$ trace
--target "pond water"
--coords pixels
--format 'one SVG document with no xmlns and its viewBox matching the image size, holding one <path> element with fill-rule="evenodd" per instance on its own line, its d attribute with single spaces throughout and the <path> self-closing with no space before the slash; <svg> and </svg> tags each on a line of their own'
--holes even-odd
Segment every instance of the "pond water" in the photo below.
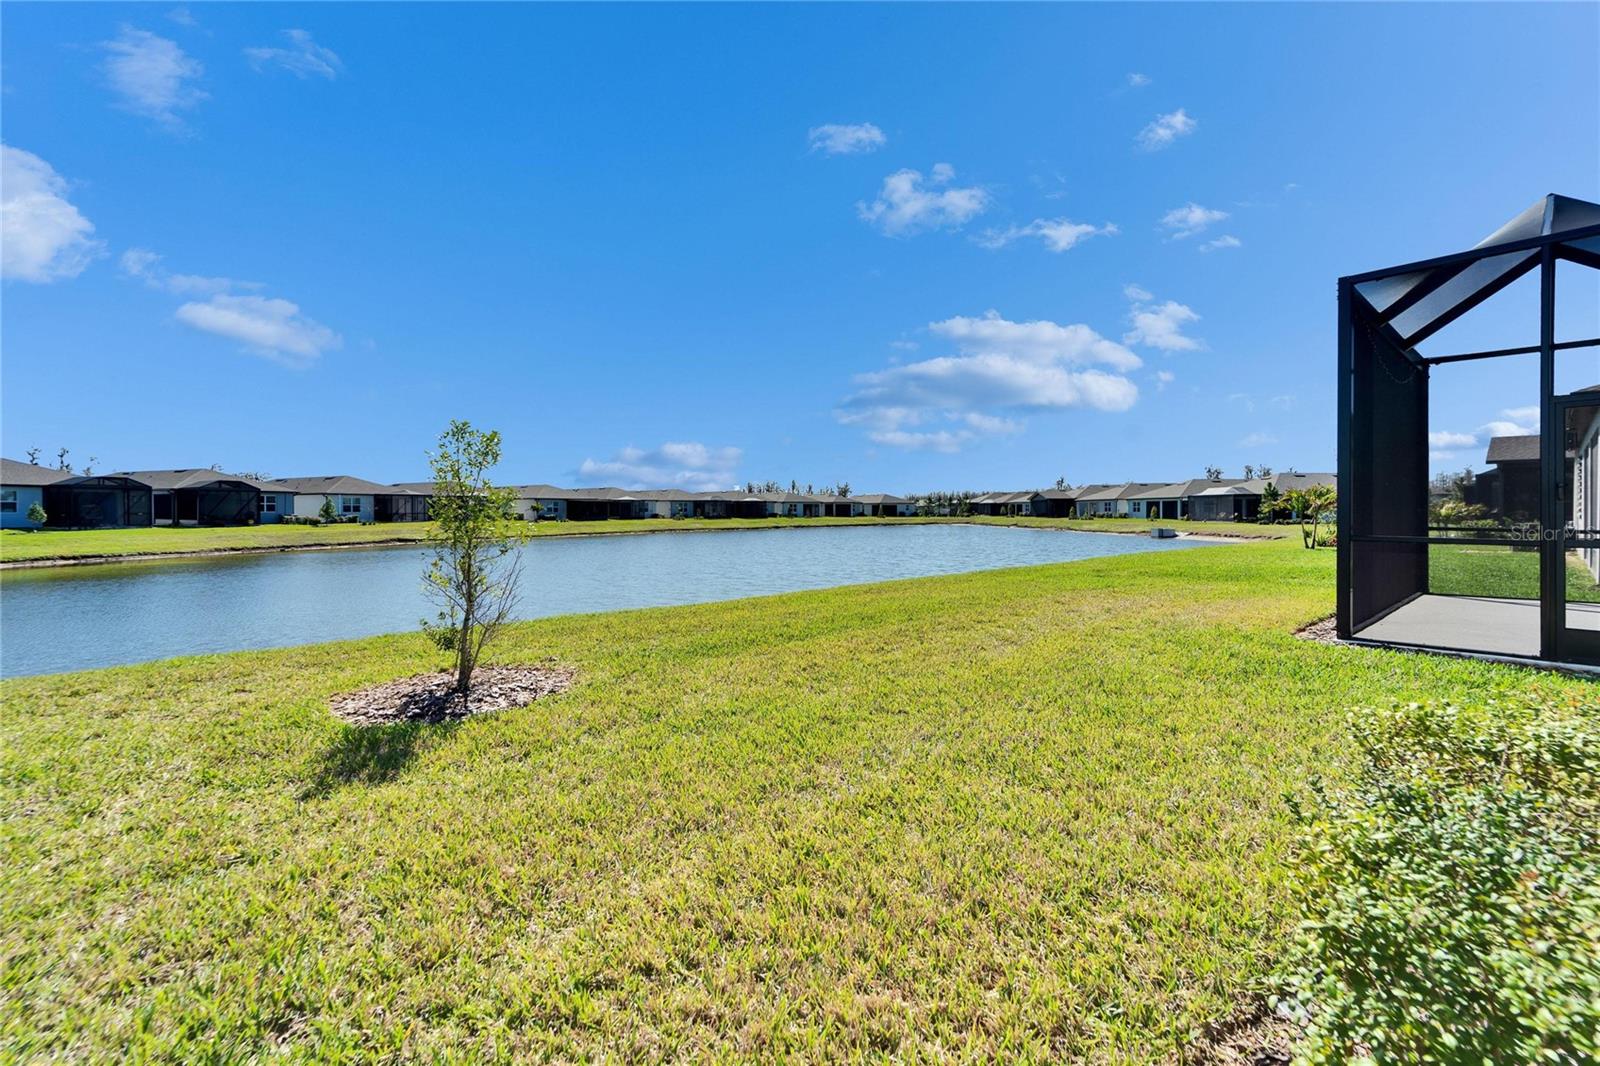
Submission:
<svg viewBox="0 0 1600 1066">
<path fill-rule="evenodd" d="M 76 670 L 192 654 L 273 647 L 358 637 L 417 628 L 420 619 L 435 615 L 421 589 L 426 550 L 407 546 L 196 558 L 10 571 L 0 579 L 0 677 Z M 1127 535 L 965 525 L 790 528 L 754 531 L 541 538 L 526 545 L 518 618 L 704 602 L 860 583 L 1187 548 L 1196 542 Z"/>
</svg>

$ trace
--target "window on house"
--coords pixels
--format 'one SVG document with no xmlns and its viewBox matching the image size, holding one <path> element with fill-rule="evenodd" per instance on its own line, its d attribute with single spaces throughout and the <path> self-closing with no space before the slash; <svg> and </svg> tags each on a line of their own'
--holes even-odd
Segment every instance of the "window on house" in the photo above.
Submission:
<svg viewBox="0 0 1600 1066">
<path fill-rule="evenodd" d="M 17 497 L 17 490 L 13 489 L 0 490 L 0 513 L 16 513 L 18 508 Z"/>
<path fill-rule="evenodd" d="M 359 515 L 362 510 L 362 501 L 360 496 L 342 496 L 340 506 L 341 514 L 348 515 Z"/>
<path fill-rule="evenodd" d="M 277 500 L 275 495 L 269 494 L 264 494 L 259 497 L 259 511 L 262 513 L 275 513 L 277 508 Z"/>
</svg>

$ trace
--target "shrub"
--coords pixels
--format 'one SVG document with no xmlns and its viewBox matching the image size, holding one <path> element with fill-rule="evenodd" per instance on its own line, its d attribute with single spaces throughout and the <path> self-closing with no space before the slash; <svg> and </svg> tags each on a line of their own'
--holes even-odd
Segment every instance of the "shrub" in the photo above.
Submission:
<svg viewBox="0 0 1600 1066">
<path fill-rule="evenodd" d="M 1331 788 L 1315 781 L 1307 797 L 1290 798 L 1301 836 L 1291 885 L 1303 916 L 1283 970 L 1283 1006 L 1306 1026 L 1298 1061 L 1315 1064 L 1363 1060 L 1381 1063 L 1570 1063 L 1598 1061 L 1600 1034 L 1600 698 L 1542 699 L 1536 694 L 1473 707 L 1416 704 L 1351 717 L 1355 755 L 1344 784 Z"/>
<path fill-rule="evenodd" d="M 25 515 L 29 521 L 38 525 L 45 525 L 48 519 L 47 513 L 40 502 L 34 501 L 29 507 Z"/>
</svg>

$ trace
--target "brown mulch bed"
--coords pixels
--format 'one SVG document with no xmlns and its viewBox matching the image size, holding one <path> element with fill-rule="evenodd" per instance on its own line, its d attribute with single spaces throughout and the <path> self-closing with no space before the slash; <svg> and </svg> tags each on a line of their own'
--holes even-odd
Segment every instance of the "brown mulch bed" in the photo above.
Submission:
<svg viewBox="0 0 1600 1066">
<path fill-rule="evenodd" d="M 1292 1060 L 1293 1046 L 1300 1032 L 1292 1022 L 1276 1015 L 1261 1004 L 1242 1011 L 1212 1028 L 1197 1045 L 1187 1049 L 1181 1061 L 1199 1066 L 1287 1066 Z"/>
<path fill-rule="evenodd" d="M 1337 634 L 1335 616 L 1330 616 L 1303 627 L 1295 632 L 1296 637 L 1327 644 L 1340 644 Z"/>
<path fill-rule="evenodd" d="M 509 667 L 482 667 L 475 670 L 467 699 L 454 689 L 455 674 L 446 672 L 415 675 L 334 697 L 330 702 L 332 711 L 345 721 L 358 725 L 441 722 L 528 705 L 540 698 L 564 691 L 572 685 L 576 671 L 553 665 Z"/>
</svg>

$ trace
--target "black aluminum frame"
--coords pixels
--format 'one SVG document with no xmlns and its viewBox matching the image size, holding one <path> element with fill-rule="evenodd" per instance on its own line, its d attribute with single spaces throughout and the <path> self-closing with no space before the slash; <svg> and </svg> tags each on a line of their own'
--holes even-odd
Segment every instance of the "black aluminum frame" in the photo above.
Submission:
<svg viewBox="0 0 1600 1066">
<path fill-rule="evenodd" d="M 1355 570 L 1357 545 L 1421 545 L 1425 592 L 1428 544 L 1519 544 L 1518 538 L 1436 536 L 1424 525 L 1421 535 L 1358 533 L 1355 510 L 1373 472 L 1356 467 L 1357 446 L 1371 444 L 1374 420 L 1397 412 L 1364 410 L 1357 395 L 1357 360 L 1374 359 L 1375 347 L 1358 345 L 1358 329 L 1376 334 L 1424 377 L 1416 399 L 1421 405 L 1420 423 L 1414 426 L 1414 454 L 1390 456 L 1395 465 L 1420 464 L 1426 482 L 1426 376 L 1432 366 L 1467 360 L 1538 353 L 1540 360 L 1540 509 L 1538 534 L 1540 558 L 1540 659 L 1600 665 L 1600 650 L 1576 649 L 1563 636 L 1562 608 L 1568 540 L 1560 495 L 1565 456 L 1558 410 L 1566 399 L 1555 394 L 1555 356 L 1558 351 L 1600 346 L 1600 337 L 1557 343 L 1554 336 L 1556 262 L 1561 259 L 1600 270 L 1600 255 L 1573 244 L 1600 238 L 1599 224 L 1489 246 L 1340 278 L 1337 289 L 1338 383 L 1337 632 L 1342 639 L 1357 637 L 1355 612 L 1357 585 L 1370 577 Z M 1416 351 L 1417 344 L 1535 269 L 1540 275 L 1539 345 L 1429 357 Z M 1389 323 L 1472 263 L 1521 251 L 1536 252 L 1535 256 L 1453 306 L 1409 337 L 1402 337 Z M 1362 284 L 1421 272 L 1429 275 L 1418 287 L 1380 313 L 1356 289 Z M 1365 626 L 1410 601 L 1408 597 L 1358 621 Z M 1400 411 L 1398 421 L 1416 420 L 1416 411 Z"/>
</svg>

